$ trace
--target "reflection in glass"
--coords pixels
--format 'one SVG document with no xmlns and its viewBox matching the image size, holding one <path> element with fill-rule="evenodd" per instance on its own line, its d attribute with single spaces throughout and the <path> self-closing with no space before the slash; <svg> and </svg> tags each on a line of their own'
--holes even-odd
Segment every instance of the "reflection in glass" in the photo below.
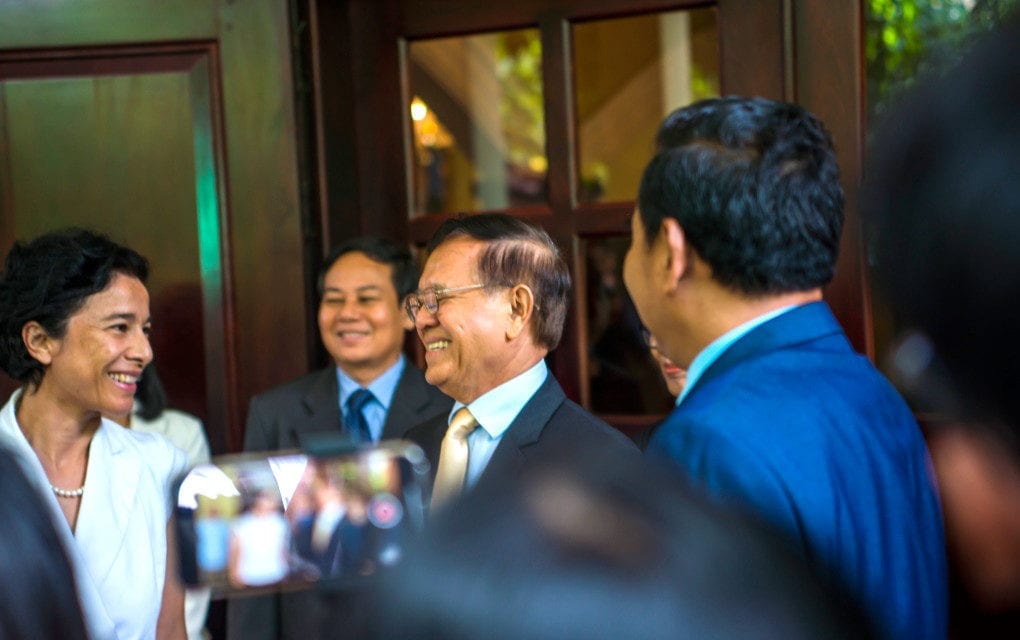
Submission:
<svg viewBox="0 0 1020 640">
<path fill-rule="evenodd" d="M 573 46 L 579 154 L 578 201 L 585 202 L 634 200 L 640 174 L 652 151 L 655 131 L 665 115 L 674 109 L 700 99 L 719 95 L 719 47 L 715 8 L 704 8 L 577 24 L 573 30 Z"/>
<path fill-rule="evenodd" d="M 951 66 L 974 37 L 989 30 L 1019 8 L 1018 0 L 945 0 L 938 2 L 920 2 L 916 0 L 866 0 L 865 5 L 865 46 L 868 110 L 869 119 L 880 114 L 920 76 L 939 72 Z"/>
<path fill-rule="evenodd" d="M 456 211 L 498 209 L 542 203 L 546 200 L 546 165 L 540 36 L 535 28 L 411 42 L 407 52 L 411 91 L 408 112 L 413 128 L 413 216 Z"/>
<path fill-rule="evenodd" d="M 587 241 L 585 247 L 587 289 L 585 293 L 590 340 L 589 349 L 589 377 L 592 412 L 611 414 L 665 414 L 673 407 L 673 401 L 657 362 L 654 358 L 642 333 L 642 325 L 632 302 L 624 287 L 622 276 L 622 265 L 629 243 L 629 238 L 607 238 Z"/>
</svg>

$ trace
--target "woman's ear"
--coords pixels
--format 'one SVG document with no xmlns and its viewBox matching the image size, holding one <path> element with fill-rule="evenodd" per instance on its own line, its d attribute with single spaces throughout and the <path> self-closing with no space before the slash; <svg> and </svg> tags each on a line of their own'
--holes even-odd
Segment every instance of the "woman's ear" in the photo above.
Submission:
<svg viewBox="0 0 1020 640">
<path fill-rule="evenodd" d="M 44 365 L 49 365 L 52 361 L 53 353 L 57 343 L 39 323 L 33 320 L 26 323 L 22 329 L 22 339 L 30 356 Z"/>
<path fill-rule="evenodd" d="M 526 328 L 533 314 L 535 306 L 534 294 L 528 285 L 518 284 L 509 290 L 510 316 L 510 322 L 506 331 L 506 340 L 512 340 L 519 336 Z"/>
</svg>

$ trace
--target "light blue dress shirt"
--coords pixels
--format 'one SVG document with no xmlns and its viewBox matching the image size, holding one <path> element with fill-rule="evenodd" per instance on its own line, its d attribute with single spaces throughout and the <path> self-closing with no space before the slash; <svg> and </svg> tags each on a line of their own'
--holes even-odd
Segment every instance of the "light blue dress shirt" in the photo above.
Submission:
<svg viewBox="0 0 1020 640">
<path fill-rule="evenodd" d="M 523 373 L 487 392 L 468 405 L 466 405 L 480 426 L 468 438 L 469 450 L 468 466 L 465 483 L 468 488 L 474 486 L 484 470 L 506 431 L 525 405 L 544 383 L 548 374 L 548 369 L 543 359 Z M 448 417 L 448 421 L 465 404 L 456 401 Z"/>
<path fill-rule="evenodd" d="M 362 413 L 368 425 L 373 442 L 378 442 L 381 437 L 386 417 L 394 395 L 395 391 L 406 365 L 406 357 L 401 353 L 396 363 L 366 387 L 375 397 L 364 406 Z M 346 423 L 348 419 L 346 407 L 347 399 L 358 389 L 362 387 L 338 367 L 337 372 L 340 411 Z"/>
<path fill-rule="evenodd" d="M 730 330 L 712 342 L 695 357 L 688 368 L 685 385 L 681 393 L 677 398 L 675 405 L 679 405 L 703 373 L 731 346 L 754 329 L 767 321 L 793 309 L 797 305 L 791 305 L 774 310 L 753 319 Z"/>
</svg>

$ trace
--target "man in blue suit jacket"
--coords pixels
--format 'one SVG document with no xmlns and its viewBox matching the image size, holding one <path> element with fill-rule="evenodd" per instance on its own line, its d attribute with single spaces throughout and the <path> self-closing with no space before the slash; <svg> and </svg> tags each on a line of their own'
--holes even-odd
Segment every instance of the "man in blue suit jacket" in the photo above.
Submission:
<svg viewBox="0 0 1020 640">
<path fill-rule="evenodd" d="M 843 197 L 830 136 L 818 120 L 798 106 L 757 99 L 726 98 L 700 102 L 668 115 L 657 136 L 657 152 L 644 171 L 623 275 L 638 311 L 665 355 L 688 370 L 687 384 L 672 414 L 650 435 L 646 455 L 669 461 L 709 495 L 757 514 L 792 539 L 811 563 L 846 586 L 867 609 L 884 638 L 942 638 L 946 637 L 947 575 L 941 514 L 925 442 L 909 408 L 864 356 L 856 353 L 822 298 L 822 289 L 833 277 L 843 219 Z"/>
<path fill-rule="evenodd" d="M 485 214 L 446 220 L 432 237 L 417 291 L 407 297 L 407 310 L 426 349 L 426 379 L 455 400 L 453 411 L 412 428 L 405 437 L 420 443 L 436 471 L 432 508 L 481 482 L 514 481 L 536 460 L 592 447 L 634 456 L 638 450 L 628 438 L 565 397 L 564 393 L 546 366 L 544 358 L 560 341 L 569 298 L 571 276 L 556 246 L 546 232 L 509 215 Z M 465 407 L 474 418 L 475 428 L 461 445 L 452 444 L 448 421 Z M 467 466 L 459 468 L 455 482 L 439 482 L 444 476 L 450 480 L 447 463 L 451 444 L 462 447 Z"/>
</svg>

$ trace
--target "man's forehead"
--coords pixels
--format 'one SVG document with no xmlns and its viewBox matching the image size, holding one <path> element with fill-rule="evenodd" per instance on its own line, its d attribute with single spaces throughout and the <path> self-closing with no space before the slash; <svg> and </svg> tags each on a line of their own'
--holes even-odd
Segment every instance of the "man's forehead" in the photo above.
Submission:
<svg viewBox="0 0 1020 640">
<path fill-rule="evenodd" d="M 425 261 L 420 282 L 424 285 L 446 284 L 446 282 L 431 281 L 437 278 L 450 279 L 472 275 L 480 253 L 488 243 L 474 238 L 463 236 L 458 236 L 444 241 L 434 248 Z"/>
<path fill-rule="evenodd" d="M 323 289 L 328 290 L 359 290 L 369 288 L 374 288 L 393 291 L 394 287 L 392 280 L 393 272 L 393 265 L 376 261 L 359 252 L 353 252 L 339 257 L 326 272 L 323 281 Z"/>
</svg>

